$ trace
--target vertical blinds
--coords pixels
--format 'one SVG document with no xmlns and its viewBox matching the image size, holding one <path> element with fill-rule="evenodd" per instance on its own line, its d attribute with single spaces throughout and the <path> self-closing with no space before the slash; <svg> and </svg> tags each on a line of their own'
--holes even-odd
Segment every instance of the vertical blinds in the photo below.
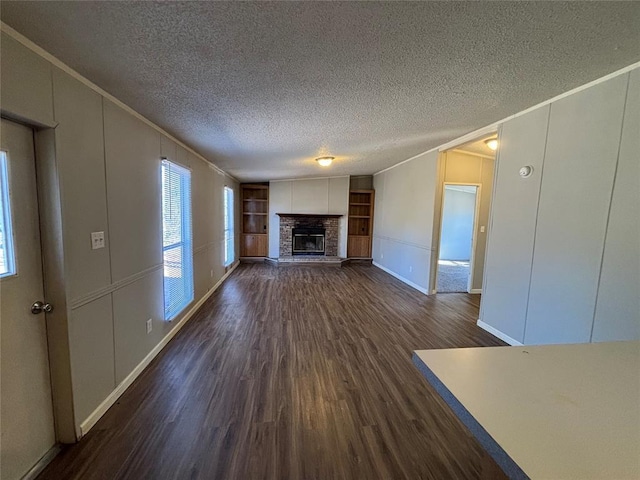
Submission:
<svg viewBox="0 0 640 480">
<path fill-rule="evenodd" d="M 224 261 L 226 266 L 230 265 L 235 260 L 234 243 L 235 236 L 234 233 L 234 208 L 233 191 L 231 188 L 224 186 L 224 223 L 225 245 L 225 257 Z"/>
<path fill-rule="evenodd" d="M 9 202 L 9 187 L 7 161 L 5 152 L 0 152 L 0 277 L 8 276 L 15 274 L 15 262 L 13 248 L 13 241 L 11 215 L 11 210 Z"/>
<path fill-rule="evenodd" d="M 190 171 L 165 159 L 162 163 L 162 200 L 163 234 L 164 290 L 164 301 L 165 319 L 170 320 L 176 317 L 194 299 L 193 275 L 192 230 L 191 205 L 191 184 Z"/>
</svg>

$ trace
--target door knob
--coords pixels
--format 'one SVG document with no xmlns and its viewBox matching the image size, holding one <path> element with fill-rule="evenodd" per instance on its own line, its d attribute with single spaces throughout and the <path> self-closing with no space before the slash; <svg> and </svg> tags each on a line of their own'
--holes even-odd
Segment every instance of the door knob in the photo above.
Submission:
<svg viewBox="0 0 640 480">
<path fill-rule="evenodd" d="M 48 313 L 49 313 L 53 310 L 53 306 L 52 305 L 48 303 L 44 303 L 40 301 L 36 301 L 36 302 L 32 304 L 31 309 L 32 314 L 39 314 L 43 312 Z"/>
</svg>

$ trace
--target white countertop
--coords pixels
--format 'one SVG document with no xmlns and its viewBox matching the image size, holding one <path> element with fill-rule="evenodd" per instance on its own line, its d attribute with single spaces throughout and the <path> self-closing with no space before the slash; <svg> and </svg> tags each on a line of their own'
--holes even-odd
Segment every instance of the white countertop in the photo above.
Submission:
<svg viewBox="0 0 640 480">
<path fill-rule="evenodd" d="M 492 450 L 479 438 L 487 433 L 511 460 L 531 479 L 575 478 L 580 479 L 640 479 L 640 342 L 611 342 L 591 344 L 422 350 L 415 352 L 414 362 L 486 448 Z M 480 436 L 474 432 L 473 421 L 481 425 Z"/>
</svg>

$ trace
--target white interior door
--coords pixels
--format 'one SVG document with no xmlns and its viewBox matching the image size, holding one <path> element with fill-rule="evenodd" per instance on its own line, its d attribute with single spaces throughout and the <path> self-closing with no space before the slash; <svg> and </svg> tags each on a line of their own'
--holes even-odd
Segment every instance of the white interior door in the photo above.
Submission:
<svg viewBox="0 0 640 480">
<path fill-rule="evenodd" d="M 4 162 L 4 168 L 0 168 L 3 193 L 2 204 L 4 212 L 0 229 L 0 321 L 0 479 L 9 480 L 22 478 L 54 445 L 55 439 L 45 318 L 45 313 L 33 314 L 31 310 L 33 302 L 43 301 L 43 280 L 33 138 L 33 130 L 2 119 L 0 131 L 0 164 Z"/>
</svg>

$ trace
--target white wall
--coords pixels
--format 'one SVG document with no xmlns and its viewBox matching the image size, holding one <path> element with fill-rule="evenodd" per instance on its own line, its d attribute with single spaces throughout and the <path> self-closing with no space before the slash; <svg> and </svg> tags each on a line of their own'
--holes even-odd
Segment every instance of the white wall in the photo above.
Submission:
<svg viewBox="0 0 640 480">
<path fill-rule="evenodd" d="M 640 202 L 640 143 L 640 70 L 636 69 L 561 99 L 505 123 L 500 134 L 500 148 L 486 272 L 486 287 L 481 310 L 481 322 L 513 341 L 529 344 L 585 342 L 607 340 L 627 340 L 640 338 L 640 231 L 638 209 Z M 517 174 L 519 166 L 534 165 L 534 175 L 522 180 Z"/>
<path fill-rule="evenodd" d="M 436 192 L 436 174 L 438 155 L 436 151 L 418 157 L 374 176 L 374 188 L 376 192 L 373 240 L 373 262 L 426 294 L 429 285 L 430 267 L 432 252 L 433 216 L 433 208 Z"/>
<path fill-rule="evenodd" d="M 374 187 L 376 191 L 376 201 L 374 225 L 373 254 L 374 263 L 423 292 L 428 294 L 430 281 L 437 268 L 436 248 L 440 231 L 440 210 L 444 182 L 475 184 L 481 185 L 478 228 L 488 225 L 489 208 L 492 189 L 493 159 L 459 152 L 448 152 L 440 156 L 438 152 L 432 151 L 374 175 Z M 474 259 L 474 275 L 472 282 L 472 289 L 480 289 L 482 285 L 486 228 L 484 233 L 476 232 L 476 249 L 479 253 Z M 438 163 L 441 158 L 440 169 Z"/>
<path fill-rule="evenodd" d="M 349 176 L 329 178 L 271 181 L 269 185 L 269 257 L 275 258 L 279 257 L 279 217 L 276 213 L 340 214 L 344 216 L 340 218 L 340 226 L 338 250 L 339 257 L 346 257 L 346 251 L 349 191 Z"/>
<path fill-rule="evenodd" d="M 478 176 L 486 193 L 495 184 L 494 194 L 482 202 L 488 213 L 492 201 L 491 218 L 488 225 L 486 264 L 479 325 L 513 344 L 527 344 L 640 339 L 640 113 L 640 69 L 636 68 L 572 93 L 495 125 L 501 141 L 494 175 L 488 168 Z M 454 151 L 443 154 L 445 168 L 436 169 L 438 153 L 433 151 L 374 175 L 376 194 L 376 220 L 374 226 L 374 263 L 422 291 L 427 292 L 429 275 L 436 271 L 430 266 L 431 235 L 436 235 L 440 222 L 432 214 L 440 208 L 436 186 L 441 182 L 476 183 L 457 174 L 474 170 L 470 158 L 466 169 L 449 166 L 450 156 L 461 154 Z M 522 180 L 517 171 L 524 165 L 532 165 L 535 171 L 531 177 Z"/>
<path fill-rule="evenodd" d="M 161 155 L 190 168 L 192 172 L 195 305 L 223 276 L 223 188 L 225 184 L 237 190 L 236 181 L 209 166 L 205 161 L 123 107 L 3 33 L 2 46 L 2 114 L 35 125 L 49 127 L 50 147 L 41 149 L 52 152 L 50 177 L 53 189 L 59 189 L 59 210 L 61 214 L 63 260 L 56 311 L 55 335 L 61 340 L 52 351 L 58 351 L 52 360 L 54 392 L 61 386 L 70 386 L 74 426 L 77 433 L 97 408 L 183 318 L 164 321 L 163 296 L 160 174 Z M 106 249 L 90 249 L 90 233 L 94 231 L 105 231 Z M 153 319 L 153 332 L 146 334 L 146 321 Z M 69 347 L 60 353 L 60 343 Z M 74 440 L 65 434 L 63 441 Z M 58 358 L 67 356 L 66 364 Z"/>
<path fill-rule="evenodd" d="M 604 251 L 591 341 L 606 341 L 630 339 L 640 339 L 640 146 L 640 68 L 630 74 L 625 113 L 616 174 L 611 201 Z"/>
<path fill-rule="evenodd" d="M 486 274 L 480 314 L 482 320 L 490 319 L 490 326 L 521 343 L 524 337 L 524 319 L 527 309 L 537 210 L 549 109 L 547 105 L 507 122 L 501 127 L 499 153 L 496 163 L 496 179 L 492 207 L 491 230 L 486 255 Z M 519 181 L 519 168 L 524 165 L 532 165 L 535 173 L 525 181 Z"/>
<path fill-rule="evenodd" d="M 446 186 L 444 200 L 439 258 L 446 260 L 469 261 L 471 257 L 472 240 L 476 205 L 476 193 L 460 190 L 450 186 Z"/>
</svg>

